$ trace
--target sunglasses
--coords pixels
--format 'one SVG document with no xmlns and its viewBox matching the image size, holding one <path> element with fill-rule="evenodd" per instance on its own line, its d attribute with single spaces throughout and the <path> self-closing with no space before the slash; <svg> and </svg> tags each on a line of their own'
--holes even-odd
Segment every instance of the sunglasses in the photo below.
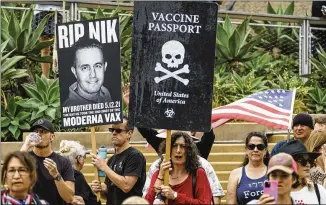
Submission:
<svg viewBox="0 0 326 205">
<path fill-rule="evenodd" d="M 294 158 L 295 161 L 299 163 L 304 167 L 309 163 L 311 167 L 314 167 L 315 165 L 315 161 L 314 159 L 310 159 L 309 157 L 309 159 L 301 158 Z"/>
<path fill-rule="evenodd" d="M 258 145 L 252 144 L 248 144 L 247 147 L 248 150 L 255 150 L 256 146 L 258 150 L 261 151 L 267 148 L 266 147 L 264 144 L 256 144 Z"/>
<path fill-rule="evenodd" d="M 115 131 L 117 133 L 121 133 L 123 131 L 128 131 L 128 130 L 116 128 L 109 128 L 108 130 L 113 133 Z"/>
</svg>

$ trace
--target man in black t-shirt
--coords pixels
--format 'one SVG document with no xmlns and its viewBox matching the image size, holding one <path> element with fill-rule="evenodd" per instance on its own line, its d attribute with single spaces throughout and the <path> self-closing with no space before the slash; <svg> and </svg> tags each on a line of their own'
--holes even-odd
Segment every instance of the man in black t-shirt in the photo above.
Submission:
<svg viewBox="0 0 326 205">
<path fill-rule="evenodd" d="M 102 171 L 106 174 L 105 183 L 101 184 L 99 180 L 94 180 L 91 185 L 94 192 L 100 192 L 102 197 L 107 198 L 107 205 L 120 205 L 127 198 L 131 196 L 142 196 L 142 191 L 146 178 L 146 160 L 142 153 L 130 146 L 129 142 L 134 128 L 127 127 L 127 118 L 124 116 L 123 123 L 114 125 L 109 129 L 112 133 L 112 142 L 116 149 L 116 154 L 109 159 L 108 163 L 98 155 L 92 154 L 92 164 Z"/>
<path fill-rule="evenodd" d="M 45 200 L 51 204 L 49 205 L 63 205 L 65 202 L 70 204 L 73 200 L 74 194 L 74 174 L 72 166 L 69 160 L 55 153 L 52 149 L 52 142 L 54 138 L 54 128 L 51 122 L 43 119 L 39 119 L 33 125 L 31 129 L 39 135 L 41 140 L 34 138 L 30 135 L 28 135 L 20 151 L 24 151 L 27 152 L 32 146 L 34 150 L 29 153 L 36 159 L 37 173 L 37 179 L 36 183 L 33 188 L 33 192 L 39 195 L 39 197 Z"/>
</svg>

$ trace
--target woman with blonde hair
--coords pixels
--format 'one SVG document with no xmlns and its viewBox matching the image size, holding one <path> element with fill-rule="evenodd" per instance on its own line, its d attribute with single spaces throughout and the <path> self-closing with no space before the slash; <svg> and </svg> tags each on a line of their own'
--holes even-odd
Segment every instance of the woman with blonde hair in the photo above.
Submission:
<svg viewBox="0 0 326 205">
<path fill-rule="evenodd" d="M 100 205 L 102 203 L 101 202 L 97 200 L 96 196 L 86 181 L 85 177 L 84 176 L 80 171 L 81 171 L 84 165 L 86 158 L 86 152 L 84 146 L 82 146 L 79 142 L 75 141 L 62 140 L 60 143 L 59 154 L 69 159 L 72 164 L 74 170 L 75 184 L 75 194 L 74 199 L 72 203 L 73 205 L 78 204 L 96 205 Z"/>
<path fill-rule="evenodd" d="M 321 157 L 320 155 L 316 160 L 316 166 L 311 168 L 310 171 L 310 179 L 311 179 L 313 183 L 322 185 L 326 188 L 326 137 L 326 133 L 324 132 L 317 131 L 313 131 L 310 136 L 306 143 L 306 147 L 309 152 L 314 152 L 321 153 Z"/>
</svg>

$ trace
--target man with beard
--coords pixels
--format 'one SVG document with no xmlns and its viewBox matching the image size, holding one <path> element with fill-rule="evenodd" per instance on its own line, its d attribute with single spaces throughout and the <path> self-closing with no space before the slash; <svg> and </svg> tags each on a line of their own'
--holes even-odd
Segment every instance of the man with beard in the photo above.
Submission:
<svg viewBox="0 0 326 205">
<path fill-rule="evenodd" d="M 313 121 L 312 117 L 308 114 L 302 113 L 298 114 L 293 118 L 293 124 L 292 126 L 294 138 L 290 139 L 290 141 L 297 140 L 299 140 L 305 144 L 314 128 Z M 284 141 L 281 141 L 276 144 L 271 152 L 271 154 L 272 156 L 278 153 L 279 153 L 279 149 L 285 144 L 286 144 L 287 140 L 282 140 Z"/>
<path fill-rule="evenodd" d="M 37 133 L 40 137 L 40 139 L 36 139 L 31 136 L 33 135 L 28 135 L 20 151 L 28 152 L 30 148 L 34 147 L 29 153 L 35 158 L 37 166 L 37 180 L 35 185 L 33 188 L 33 192 L 38 194 L 40 198 L 44 199 L 52 205 L 62 205 L 66 203 L 70 203 L 73 201 L 74 193 L 74 175 L 72 166 L 69 160 L 55 153 L 52 149 L 52 142 L 55 136 L 54 132 L 54 128 L 51 122 L 47 120 L 43 119 L 38 119 L 32 126 L 32 130 Z"/>
</svg>

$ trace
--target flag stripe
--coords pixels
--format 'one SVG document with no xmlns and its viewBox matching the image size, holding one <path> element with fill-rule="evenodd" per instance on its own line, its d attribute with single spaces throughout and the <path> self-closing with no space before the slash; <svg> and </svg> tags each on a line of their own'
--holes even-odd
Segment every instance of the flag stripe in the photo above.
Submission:
<svg viewBox="0 0 326 205">
<path fill-rule="evenodd" d="M 212 117 L 216 120 L 216 116 L 214 116 L 215 113 L 219 113 L 219 110 L 230 109 L 238 109 L 244 111 L 250 112 L 256 115 L 268 118 L 268 117 L 285 121 L 287 122 L 290 115 L 289 113 L 285 115 L 281 115 L 275 114 L 266 110 L 262 109 L 259 107 L 253 106 L 249 104 L 238 104 L 240 105 L 226 106 L 222 107 L 218 110 L 214 110 Z"/>
<path fill-rule="evenodd" d="M 232 119 L 220 119 L 216 121 L 214 121 L 216 120 L 212 121 L 211 127 L 214 128 L 215 128 L 222 125 L 231 120 Z"/>
<path fill-rule="evenodd" d="M 267 106 L 265 107 L 268 108 L 271 110 L 272 109 L 276 111 L 274 112 L 287 113 L 290 111 L 288 109 L 284 109 L 276 106 L 270 103 L 262 101 L 260 101 L 256 99 L 250 98 L 245 98 L 247 99 L 243 99 L 239 100 L 239 102 L 252 101 L 253 101 L 263 106 Z"/>
<path fill-rule="evenodd" d="M 232 119 L 236 119 L 250 121 L 266 125 L 273 128 L 284 129 L 288 129 L 291 120 L 293 103 L 295 92 L 291 90 L 271 89 L 259 92 L 251 95 L 227 105 L 212 109 L 212 127 L 219 126 Z"/>
<path fill-rule="evenodd" d="M 264 118 L 257 116 L 250 114 L 252 113 L 243 112 L 239 112 L 239 110 L 228 110 L 228 112 L 222 113 L 219 114 L 219 118 L 221 119 L 225 118 L 238 119 L 256 122 L 256 123 L 261 124 L 262 124 L 273 127 L 274 128 L 283 129 L 287 129 L 288 127 L 288 123 L 285 123 L 281 121 L 269 119 L 270 118 Z"/>
<path fill-rule="evenodd" d="M 268 110 L 276 114 L 289 114 L 289 111 L 284 109 L 274 107 L 273 108 L 271 104 L 260 101 L 258 101 L 254 99 L 244 99 L 240 101 L 237 101 L 228 105 L 227 105 L 213 109 L 216 110 L 221 109 L 221 108 L 229 106 L 245 104 L 247 103 L 253 105 L 254 105 L 263 109 Z"/>
</svg>

